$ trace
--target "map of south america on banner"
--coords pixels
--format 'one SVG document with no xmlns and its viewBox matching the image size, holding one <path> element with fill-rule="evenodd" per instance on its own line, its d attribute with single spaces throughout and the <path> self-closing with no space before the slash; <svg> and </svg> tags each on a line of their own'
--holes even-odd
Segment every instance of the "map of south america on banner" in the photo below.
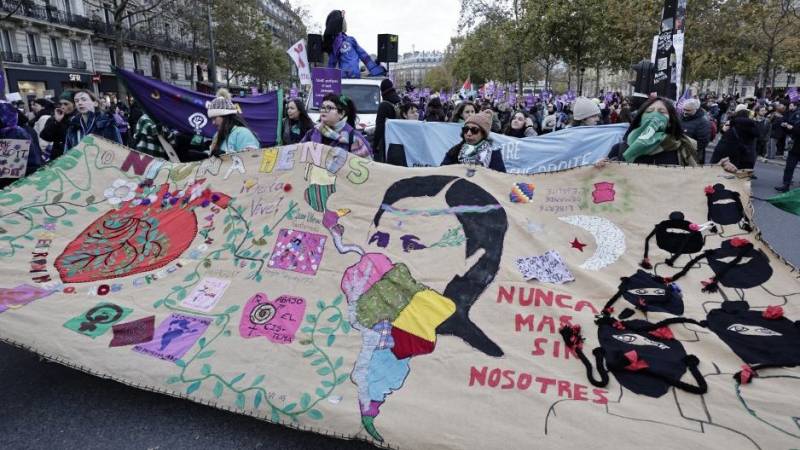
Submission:
<svg viewBox="0 0 800 450">
<path fill-rule="evenodd" d="M 753 221 L 748 184 L 715 167 L 677 168 L 616 164 L 525 176 L 457 166 L 412 169 L 379 164 L 316 143 L 270 148 L 184 164 L 160 160 L 90 136 L 59 159 L 0 192 L 0 339 L 71 367 L 143 389 L 164 393 L 296 428 L 393 448 L 545 448 L 704 448 L 763 449 L 800 447 L 800 326 L 800 284 L 797 272 L 763 242 Z"/>
</svg>

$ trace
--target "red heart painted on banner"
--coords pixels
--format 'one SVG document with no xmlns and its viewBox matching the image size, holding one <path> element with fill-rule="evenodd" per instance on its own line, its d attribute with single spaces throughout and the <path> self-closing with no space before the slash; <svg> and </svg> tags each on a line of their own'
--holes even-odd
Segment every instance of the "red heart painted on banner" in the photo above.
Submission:
<svg viewBox="0 0 800 450">
<path fill-rule="evenodd" d="M 55 261 L 55 265 L 64 283 L 91 282 L 132 275 L 157 269 L 166 265 L 179 257 L 191 244 L 197 233 L 197 219 L 193 209 L 199 206 L 209 206 L 212 201 L 221 207 L 226 207 L 230 198 L 226 195 L 201 189 L 202 179 L 184 190 L 169 193 L 169 184 L 162 184 L 158 192 L 142 198 L 134 198 L 131 192 L 126 192 L 120 208 L 110 210 L 91 224 L 72 241 Z M 138 185 L 137 193 L 142 194 L 144 186 Z M 126 186 L 116 186 L 123 191 Z"/>
</svg>

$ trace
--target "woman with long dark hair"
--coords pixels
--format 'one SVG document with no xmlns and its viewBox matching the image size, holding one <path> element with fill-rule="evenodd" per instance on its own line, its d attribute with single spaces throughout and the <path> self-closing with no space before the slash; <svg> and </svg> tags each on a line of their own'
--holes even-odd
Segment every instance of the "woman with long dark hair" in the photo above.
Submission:
<svg viewBox="0 0 800 450">
<path fill-rule="evenodd" d="M 386 74 L 386 69 L 371 58 L 359 45 L 353 37 L 346 34 L 347 28 L 344 11 L 340 10 L 335 10 L 330 12 L 326 20 L 326 24 L 323 36 L 322 50 L 328 54 L 328 68 L 341 68 L 343 78 L 360 78 L 359 60 L 365 64 L 370 76 L 382 76 Z"/>
<path fill-rule="evenodd" d="M 464 123 L 469 119 L 469 117 L 477 113 L 477 109 L 476 105 L 472 102 L 468 101 L 464 101 L 457 105 L 452 117 L 451 122 Z"/>
<path fill-rule="evenodd" d="M 504 135 L 520 138 L 535 136 L 537 135 L 532 119 L 527 116 L 523 111 L 516 111 L 503 131 Z"/>
<path fill-rule="evenodd" d="M 285 145 L 299 143 L 308 131 L 314 127 L 314 123 L 308 114 L 301 100 L 295 98 L 289 100 L 286 104 L 286 117 L 283 121 L 283 138 L 282 143 Z"/>
<path fill-rule="evenodd" d="M 314 142 L 337 147 L 365 158 L 372 158 L 372 150 L 368 142 L 354 127 L 356 112 L 355 104 L 347 96 L 328 93 L 323 99 L 320 109 L 320 122 L 307 132 L 301 142 Z"/>
<path fill-rule="evenodd" d="M 206 105 L 208 110 L 207 114 L 218 130 L 212 140 L 210 148 L 212 156 L 217 156 L 227 153 L 233 153 L 260 148 L 260 143 L 241 116 L 239 110 L 232 100 L 229 92 L 224 88 L 217 91 L 217 97 Z"/>
<path fill-rule="evenodd" d="M 697 165 L 696 155 L 697 147 L 696 142 L 685 134 L 676 110 L 671 100 L 659 96 L 648 100 L 640 107 L 621 143 L 615 145 L 608 158 L 641 164 L 693 166 Z"/>
</svg>

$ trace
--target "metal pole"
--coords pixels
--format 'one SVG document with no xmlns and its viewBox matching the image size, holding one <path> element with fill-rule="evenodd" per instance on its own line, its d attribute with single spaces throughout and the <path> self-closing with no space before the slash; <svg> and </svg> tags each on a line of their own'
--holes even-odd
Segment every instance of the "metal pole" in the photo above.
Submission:
<svg viewBox="0 0 800 450">
<path fill-rule="evenodd" d="M 209 61 L 209 81 L 211 82 L 213 91 L 216 92 L 217 88 L 216 66 L 215 57 L 214 41 L 212 21 L 211 4 L 211 0 L 209 0 L 207 10 L 208 19 L 209 39 L 209 46 L 210 50 Z"/>
</svg>

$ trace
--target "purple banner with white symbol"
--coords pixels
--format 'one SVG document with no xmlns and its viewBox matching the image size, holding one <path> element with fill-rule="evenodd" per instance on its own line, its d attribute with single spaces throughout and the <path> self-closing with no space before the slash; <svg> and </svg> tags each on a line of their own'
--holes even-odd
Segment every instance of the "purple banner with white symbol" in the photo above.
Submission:
<svg viewBox="0 0 800 450">
<path fill-rule="evenodd" d="M 199 134 L 211 139 L 217 130 L 207 115 L 206 102 L 213 100 L 214 96 L 168 84 L 124 69 L 116 69 L 117 76 L 121 77 L 130 92 L 151 118 L 167 127 L 189 134 Z M 271 146 L 276 144 L 280 135 L 279 128 L 281 122 L 280 117 L 282 113 L 282 92 L 278 90 L 266 94 L 247 97 L 234 97 L 233 102 L 238 106 L 241 114 L 262 145 Z"/>
</svg>

